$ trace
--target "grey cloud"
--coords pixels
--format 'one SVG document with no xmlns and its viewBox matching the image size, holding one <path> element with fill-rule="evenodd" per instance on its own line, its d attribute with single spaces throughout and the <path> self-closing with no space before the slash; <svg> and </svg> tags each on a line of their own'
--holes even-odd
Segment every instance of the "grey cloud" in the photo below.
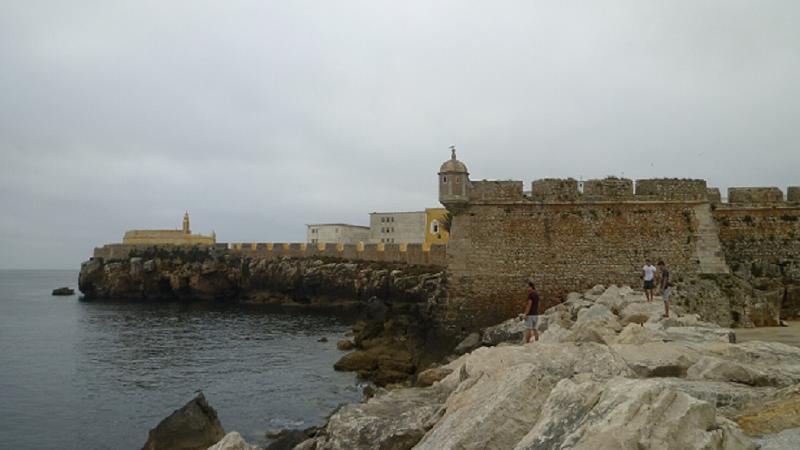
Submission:
<svg viewBox="0 0 800 450">
<path fill-rule="evenodd" d="M 304 223 L 323 221 L 366 223 L 369 211 L 416 209 L 436 205 L 436 170 L 455 142 L 475 179 L 532 179 L 551 176 L 701 177 L 716 185 L 798 185 L 800 101 L 800 32 L 796 26 L 800 8 L 794 1 L 607 2 L 449 1 L 438 2 L 186 1 L 7 1 L 0 5 L 0 205 L 0 267 L 76 267 L 95 245 L 118 240 L 127 228 L 178 226 L 183 209 L 190 209 L 196 231 L 215 230 L 222 241 L 287 241 L 304 239 Z"/>
</svg>

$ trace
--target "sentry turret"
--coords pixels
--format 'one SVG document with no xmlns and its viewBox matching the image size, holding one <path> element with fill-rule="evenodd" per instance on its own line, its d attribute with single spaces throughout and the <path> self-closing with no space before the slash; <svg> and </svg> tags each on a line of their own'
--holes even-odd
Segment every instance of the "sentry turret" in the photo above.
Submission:
<svg viewBox="0 0 800 450">
<path fill-rule="evenodd" d="M 451 146 L 451 158 L 441 165 L 439 173 L 439 201 L 451 211 L 468 202 L 469 178 L 469 174 L 466 165 L 456 158 L 456 150 L 455 146 Z"/>
</svg>

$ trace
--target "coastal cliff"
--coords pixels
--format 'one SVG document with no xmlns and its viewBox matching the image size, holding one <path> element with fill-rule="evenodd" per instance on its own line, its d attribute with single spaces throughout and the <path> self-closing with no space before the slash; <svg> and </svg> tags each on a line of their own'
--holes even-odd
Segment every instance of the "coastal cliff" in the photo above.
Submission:
<svg viewBox="0 0 800 450">
<path fill-rule="evenodd" d="M 397 303 L 419 304 L 434 305 L 443 294 L 441 269 L 388 263 L 368 262 L 344 262 L 340 260 L 316 258 L 283 258 L 275 260 L 253 258 L 212 248 L 192 247 L 153 247 L 130 254 L 127 258 L 116 259 L 92 258 L 82 264 L 79 277 L 79 288 L 86 299 L 199 300 L 223 299 L 230 300 L 248 300 L 268 303 L 319 306 L 363 303 L 374 297 Z"/>
</svg>

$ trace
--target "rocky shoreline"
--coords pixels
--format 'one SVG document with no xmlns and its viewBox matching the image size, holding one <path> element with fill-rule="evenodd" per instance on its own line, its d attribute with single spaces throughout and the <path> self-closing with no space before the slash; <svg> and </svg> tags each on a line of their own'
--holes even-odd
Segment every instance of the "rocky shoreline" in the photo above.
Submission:
<svg viewBox="0 0 800 450">
<path fill-rule="evenodd" d="M 213 300 L 268 304 L 296 308 L 333 309 L 351 311 L 354 324 L 352 341 L 342 342 L 341 349 L 353 351 L 344 355 L 335 366 L 336 370 L 352 371 L 380 386 L 411 383 L 416 374 L 444 356 L 455 344 L 450 337 L 437 335 L 437 328 L 432 324 L 434 308 L 445 297 L 445 279 L 442 269 L 370 262 L 345 262 L 334 260 L 285 258 L 277 260 L 254 259 L 208 249 L 188 248 L 160 249 L 154 248 L 121 260 L 104 261 L 101 257 L 82 263 L 78 286 L 86 299 L 128 299 L 158 301 L 180 301 Z"/>
<path fill-rule="evenodd" d="M 571 294 L 566 302 L 547 311 L 542 320 L 543 333 L 539 342 L 520 346 L 521 323 L 515 319 L 481 331 L 477 348 L 430 372 L 430 386 L 380 390 L 365 403 L 344 406 L 334 413 L 316 435 L 296 446 L 295 450 L 350 449 L 560 449 L 739 449 L 798 448 L 800 444 L 800 348 L 772 342 L 735 343 L 735 332 L 676 310 L 671 318 L 663 319 L 660 302 L 646 302 L 642 294 L 628 287 L 597 288 L 582 294 Z"/>
</svg>

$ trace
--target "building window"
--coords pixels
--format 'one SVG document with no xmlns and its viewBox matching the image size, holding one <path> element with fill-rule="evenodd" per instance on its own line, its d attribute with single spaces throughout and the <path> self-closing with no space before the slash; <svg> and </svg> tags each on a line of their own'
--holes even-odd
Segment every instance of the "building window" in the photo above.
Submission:
<svg viewBox="0 0 800 450">
<path fill-rule="evenodd" d="M 447 183 L 447 177 L 445 176 L 443 176 L 443 182 L 446 183 Z"/>
<path fill-rule="evenodd" d="M 434 220 L 436 219 L 432 220 L 431 225 L 430 232 L 433 234 L 438 234 L 439 232 L 439 224 L 438 220 Z"/>
</svg>

